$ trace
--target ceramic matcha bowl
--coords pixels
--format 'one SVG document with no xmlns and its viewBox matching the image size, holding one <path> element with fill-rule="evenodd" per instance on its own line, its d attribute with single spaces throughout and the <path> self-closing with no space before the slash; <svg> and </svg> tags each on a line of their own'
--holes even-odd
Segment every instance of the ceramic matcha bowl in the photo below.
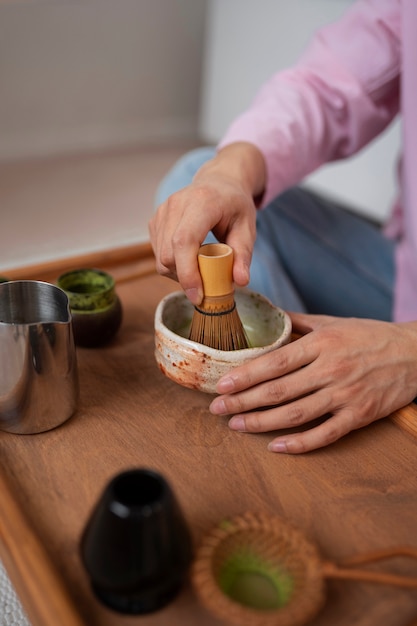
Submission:
<svg viewBox="0 0 417 626">
<path fill-rule="evenodd" d="M 265 297 L 248 289 L 237 289 L 235 293 L 236 306 L 251 347 L 239 350 L 227 351 L 214 349 L 188 339 L 189 331 L 194 308 L 183 292 L 175 292 L 168 295 L 158 304 L 155 314 L 155 355 L 158 366 L 166 376 L 181 385 L 208 393 L 214 394 L 217 381 L 233 368 L 245 363 L 261 355 L 276 349 L 290 341 L 291 337 L 291 321 L 287 313 L 274 305 Z"/>
</svg>

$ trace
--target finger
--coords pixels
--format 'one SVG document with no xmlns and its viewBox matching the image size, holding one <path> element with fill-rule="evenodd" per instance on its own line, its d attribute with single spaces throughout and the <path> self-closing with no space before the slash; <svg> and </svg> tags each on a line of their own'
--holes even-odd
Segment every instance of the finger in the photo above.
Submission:
<svg viewBox="0 0 417 626">
<path fill-rule="evenodd" d="M 172 239 L 172 248 L 175 259 L 176 272 L 180 283 L 189 299 L 196 305 L 200 304 L 203 297 L 203 287 L 198 265 L 198 253 L 200 248 L 217 219 L 213 211 L 207 210 L 206 211 L 202 205 L 197 212 L 194 206 L 192 211 L 185 209 L 181 222 L 177 224 Z"/>
<path fill-rule="evenodd" d="M 307 366 L 295 372 L 252 386 L 245 390 L 232 394 L 221 395 L 215 398 L 211 403 L 209 409 L 213 414 L 224 415 L 246 412 L 264 407 L 269 407 L 283 404 L 311 393 L 322 387 L 322 379 L 317 377 L 314 368 Z"/>
<path fill-rule="evenodd" d="M 190 212 L 189 207 L 189 202 L 181 191 L 169 198 L 160 208 L 151 225 L 151 232 L 153 232 L 154 247 L 156 251 L 157 271 L 161 274 L 174 278 L 179 281 L 189 299 L 195 304 L 199 304 L 203 296 L 202 285 L 197 261 L 198 251 L 202 241 L 207 234 L 204 224 L 201 224 L 195 208 Z"/>
<path fill-rule="evenodd" d="M 354 423 L 352 411 L 341 411 L 330 417 L 324 422 L 316 426 L 301 433 L 296 433 L 278 437 L 269 443 L 268 449 L 273 452 L 292 454 L 300 454 L 312 451 L 330 445 L 357 428 L 363 425 Z"/>
<path fill-rule="evenodd" d="M 325 415 L 329 412 L 331 405 L 331 400 L 328 393 L 322 391 L 296 400 L 283 405 L 266 410 L 242 413 L 234 415 L 229 422 L 229 427 L 233 430 L 237 430 L 243 432 L 257 433 L 298 427 Z"/>
<path fill-rule="evenodd" d="M 195 305 L 199 305 L 203 298 L 203 287 L 198 265 L 198 253 L 200 246 L 199 242 L 190 243 L 187 247 L 181 248 L 175 253 L 176 265 L 176 273 L 179 281 L 188 299 Z"/>
<path fill-rule="evenodd" d="M 148 226 L 152 245 L 154 252 L 156 263 L 156 268 L 159 274 L 177 279 L 175 264 L 171 241 L 172 235 L 170 234 L 171 224 L 171 219 L 167 209 L 167 201 L 158 208 L 156 213 L 150 221 Z"/>
<path fill-rule="evenodd" d="M 274 379 L 294 371 L 314 361 L 318 355 L 318 349 L 310 342 L 307 336 L 301 338 L 296 341 L 281 347 L 232 370 L 219 380 L 216 386 L 216 390 L 219 394 L 234 393 L 247 389 L 265 381 Z"/>
</svg>

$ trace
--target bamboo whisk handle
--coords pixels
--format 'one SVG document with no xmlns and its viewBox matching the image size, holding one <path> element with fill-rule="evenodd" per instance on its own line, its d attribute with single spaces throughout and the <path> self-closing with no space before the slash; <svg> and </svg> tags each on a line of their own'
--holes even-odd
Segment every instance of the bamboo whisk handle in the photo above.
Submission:
<svg viewBox="0 0 417 626">
<path fill-rule="evenodd" d="M 231 247 L 223 243 L 209 243 L 201 246 L 198 255 L 198 263 L 203 285 L 204 297 L 221 297 L 227 295 L 232 294 L 234 290 L 233 285 L 233 251 Z"/>
<path fill-rule="evenodd" d="M 232 350 L 248 348 L 249 344 L 242 322 L 239 317 L 234 299 L 233 274 L 233 250 L 228 245 L 219 243 L 201 245 L 198 255 L 198 263 L 203 285 L 204 296 L 200 306 L 196 306 L 191 323 L 189 336 L 191 340 L 219 350 Z"/>
</svg>

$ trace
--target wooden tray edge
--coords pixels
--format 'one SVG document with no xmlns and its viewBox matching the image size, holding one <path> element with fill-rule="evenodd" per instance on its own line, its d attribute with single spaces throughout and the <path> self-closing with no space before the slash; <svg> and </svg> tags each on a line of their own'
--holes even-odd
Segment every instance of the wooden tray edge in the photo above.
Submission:
<svg viewBox="0 0 417 626">
<path fill-rule="evenodd" d="M 95 267 L 104 269 L 108 267 L 115 268 L 122 265 L 149 262 L 154 260 L 153 251 L 150 242 L 146 241 L 141 243 L 98 251 L 55 260 L 35 265 L 25 266 L 9 270 L 0 271 L 0 273 L 11 280 L 31 279 L 42 280 L 46 280 L 51 276 L 57 276 L 61 273 L 73 269 L 85 267 Z M 132 279 L 137 277 L 132 272 Z"/>
<path fill-rule="evenodd" d="M 72 600 L 58 572 L 39 539 L 30 525 L 24 513 L 14 498 L 4 477 L 0 475 L 0 555 L 21 602 L 33 626 L 56 626 L 60 624 L 67 626 L 86 626 L 76 610 Z M 45 596 L 45 588 L 48 592 Z"/>
<path fill-rule="evenodd" d="M 417 438 L 417 405 L 414 403 L 410 403 L 410 404 L 396 411 L 394 411 L 390 418 L 396 425 L 407 432 Z"/>
<path fill-rule="evenodd" d="M 14 498 L 6 481 L 0 474 L 0 491 L 3 495 L 0 499 L 0 556 L 21 602 L 33 626 L 56 626 L 61 623 L 67 626 L 85 626 L 78 613 L 60 576 L 40 540 L 34 532 L 21 508 Z M 54 280 L 60 273 L 82 267 L 95 267 L 110 271 L 118 283 L 133 280 L 156 272 L 153 251 L 149 241 L 129 246 L 114 248 L 9 270 L 3 273 L 9 280 Z M 42 602 L 44 588 L 49 589 L 48 602 Z M 24 545 L 16 543 L 15 536 L 24 537 Z M 20 531 L 16 535 L 16 527 Z"/>
</svg>

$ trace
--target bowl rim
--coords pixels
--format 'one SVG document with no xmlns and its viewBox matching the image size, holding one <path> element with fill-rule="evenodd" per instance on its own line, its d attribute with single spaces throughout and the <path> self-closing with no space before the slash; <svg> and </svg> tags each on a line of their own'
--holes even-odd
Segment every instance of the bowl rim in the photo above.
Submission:
<svg viewBox="0 0 417 626">
<path fill-rule="evenodd" d="M 291 319 L 286 311 L 280 307 L 273 304 L 268 298 L 261 294 L 248 288 L 236 288 L 236 292 L 254 294 L 282 315 L 284 323 L 283 331 L 275 341 L 264 346 L 258 346 L 229 351 L 222 350 L 203 345 L 204 353 L 210 356 L 219 358 L 220 355 L 226 362 L 240 361 L 246 358 L 251 359 L 255 356 L 268 352 L 285 344 L 290 339 L 292 331 L 292 324 Z M 164 330 L 164 334 L 170 339 L 177 343 L 179 336 L 183 346 L 198 352 L 202 352 L 202 344 L 191 340 L 176 333 L 169 329 L 162 320 L 163 310 L 168 302 L 177 298 L 180 298 L 187 301 L 187 297 L 183 291 L 174 291 L 163 297 L 156 307 L 154 321 L 155 331 L 160 332 L 162 327 Z"/>
</svg>

